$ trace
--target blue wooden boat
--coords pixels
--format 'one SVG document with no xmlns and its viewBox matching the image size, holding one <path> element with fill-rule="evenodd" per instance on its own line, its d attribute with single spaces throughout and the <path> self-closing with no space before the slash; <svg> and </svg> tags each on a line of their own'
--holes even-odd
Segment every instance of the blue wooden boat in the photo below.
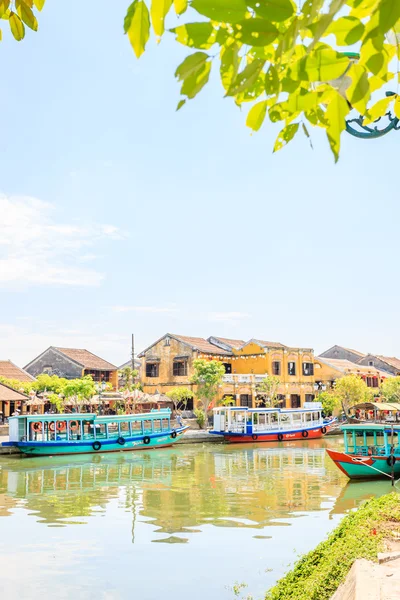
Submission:
<svg viewBox="0 0 400 600">
<path fill-rule="evenodd" d="M 106 416 L 84 413 L 80 414 L 26 415 L 9 418 L 9 442 L 5 442 L 2 446 L 16 446 L 25 454 L 29 456 L 39 456 L 127 451 L 154 448 L 159 448 L 171 445 L 179 439 L 188 427 L 181 424 L 175 428 L 171 426 L 171 409 L 162 409 L 148 413 L 131 415 Z"/>
</svg>

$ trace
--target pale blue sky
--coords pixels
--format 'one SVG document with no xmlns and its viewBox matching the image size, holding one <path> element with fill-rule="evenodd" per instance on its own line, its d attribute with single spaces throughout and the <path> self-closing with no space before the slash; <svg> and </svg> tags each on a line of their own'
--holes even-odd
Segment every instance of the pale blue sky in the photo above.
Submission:
<svg viewBox="0 0 400 600">
<path fill-rule="evenodd" d="M 0 47 L 1 58 L 0 211 L 0 359 L 10 358 L 22 366 L 49 345 L 85 347 L 117 364 L 129 359 L 130 333 L 135 332 L 138 352 L 167 331 L 197 336 L 256 337 L 316 348 L 317 353 L 336 343 L 367 351 L 400 356 L 398 310 L 400 286 L 397 273 L 399 207 L 397 185 L 400 132 L 370 143 L 344 137 L 341 159 L 336 167 L 322 135 L 313 133 L 314 152 L 302 136 L 277 155 L 270 153 L 278 129 L 269 123 L 253 137 L 245 126 L 245 117 L 223 93 L 216 74 L 199 97 L 175 113 L 180 91 L 172 73 L 187 51 L 166 37 L 158 47 L 153 40 L 144 56 L 137 61 L 121 28 L 127 2 L 48 0 L 39 21 L 41 30 L 18 44 L 6 36 Z"/>
</svg>

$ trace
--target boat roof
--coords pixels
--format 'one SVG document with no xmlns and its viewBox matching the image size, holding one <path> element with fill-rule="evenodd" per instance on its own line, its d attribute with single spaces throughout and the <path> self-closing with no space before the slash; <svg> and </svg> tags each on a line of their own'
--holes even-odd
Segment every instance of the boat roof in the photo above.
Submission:
<svg viewBox="0 0 400 600">
<path fill-rule="evenodd" d="M 314 412 L 318 411 L 319 413 L 322 409 L 321 406 L 313 408 L 304 408 L 290 409 L 276 408 L 278 407 L 272 408 L 259 408 L 241 407 L 237 407 L 221 406 L 213 409 L 215 411 L 223 410 L 240 411 L 245 411 L 250 413 L 254 413 L 277 412 L 286 414 L 287 413 L 295 413 Z"/>
<path fill-rule="evenodd" d="M 98 415 L 94 413 L 63 413 L 51 414 L 21 415 L 8 418 L 11 419 L 27 419 L 30 421 L 59 421 L 82 420 L 91 420 L 99 422 L 109 422 L 146 419 L 153 419 L 159 417 L 163 417 L 170 416 L 171 412 L 170 408 L 165 408 L 147 413 L 116 415 Z"/>
<path fill-rule="evenodd" d="M 392 411 L 400 411 L 400 403 L 396 403 L 392 402 L 389 403 L 385 402 L 365 402 L 352 406 L 349 410 L 365 409 L 370 410 L 377 409 L 375 410 Z"/>
<path fill-rule="evenodd" d="M 374 423 L 370 424 L 346 424 L 341 426 L 342 431 L 379 431 L 381 432 L 386 431 L 390 432 L 392 427 L 390 423 L 384 424 L 377 424 Z M 400 433 L 400 423 L 396 427 L 395 423 L 393 426 L 393 430 Z"/>
</svg>

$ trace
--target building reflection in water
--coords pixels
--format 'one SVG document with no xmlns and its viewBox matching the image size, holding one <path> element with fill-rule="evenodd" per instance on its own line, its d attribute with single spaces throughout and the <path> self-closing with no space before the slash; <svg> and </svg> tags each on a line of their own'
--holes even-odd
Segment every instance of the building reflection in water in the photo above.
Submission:
<svg viewBox="0 0 400 600">
<path fill-rule="evenodd" d="M 325 450 L 319 441 L 306 444 L 294 444 L 281 448 L 269 446 L 183 446 L 161 451 L 127 453 L 115 455 L 45 458 L 10 460 L 0 463 L 0 517 L 8 517 L 17 508 L 25 509 L 40 522 L 47 525 L 58 526 L 74 523 L 84 524 L 86 519 L 105 512 L 109 503 L 115 500 L 120 510 L 132 512 L 132 537 L 134 542 L 135 522 L 139 519 L 150 523 L 157 533 L 169 534 L 167 541 L 184 541 L 175 535 L 196 530 L 205 523 L 220 527 L 247 527 L 261 529 L 300 515 L 304 512 L 317 511 L 327 507 L 326 502 L 334 502 L 347 482 L 325 455 Z"/>
</svg>

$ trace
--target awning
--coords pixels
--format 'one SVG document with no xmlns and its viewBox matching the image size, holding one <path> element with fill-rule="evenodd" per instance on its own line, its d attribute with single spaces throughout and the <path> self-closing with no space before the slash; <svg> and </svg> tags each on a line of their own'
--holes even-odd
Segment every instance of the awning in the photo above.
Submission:
<svg viewBox="0 0 400 600">
<path fill-rule="evenodd" d="M 400 403 L 396 403 L 374 402 L 366 402 L 368 403 L 363 403 L 352 406 L 350 410 L 366 410 L 391 411 L 389 412 L 400 411 Z"/>
</svg>

